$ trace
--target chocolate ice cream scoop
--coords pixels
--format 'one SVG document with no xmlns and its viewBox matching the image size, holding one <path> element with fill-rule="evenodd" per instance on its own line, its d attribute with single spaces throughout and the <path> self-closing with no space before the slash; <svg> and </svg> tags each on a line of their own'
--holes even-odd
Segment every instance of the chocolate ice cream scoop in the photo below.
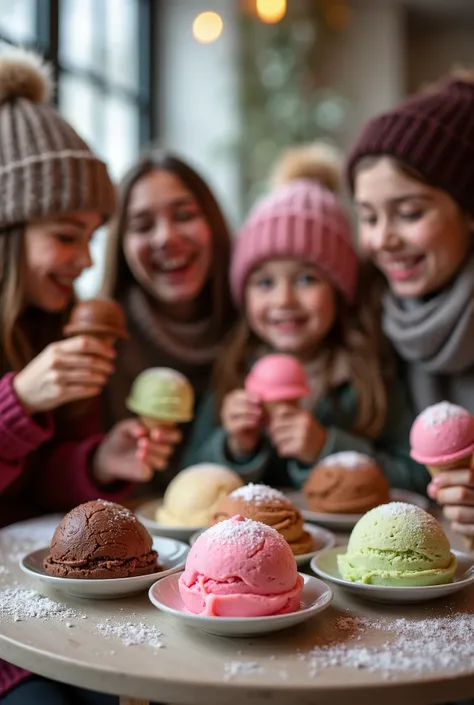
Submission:
<svg viewBox="0 0 474 705">
<path fill-rule="evenodd" d="M 124 313 L 122 307 L 112 299 L 100 298 L 79 301 L 72 310 L 68 324 L 64 328 L 64 335 L 69 337 L 82 334 L 95 336 L 110 339 L 113 344 L 117 338 L 128 338 Z"/>
<path fill-rule="evenodd" d="M 303 519 L 300 512 L 283 493 L 266 485 L 249 483 L 249 484 L 235 490 L 221 499 L 216 508 L 212 521 L 212 525 L 228 519 L 238 514 L 246 518 L 255 520 L 273 527 L 277 531 L 286 539 L 290 546 L 294 555 L 301 555 L 312 551 L 313 540 L 310 534 L 303 529 Z"/>
<path fill-rule="evenodd" d="M 389 501 L 389 484 L 376 462 L 370 457 L 363 454 L 351 451 L 332 454 L 323 459 L 311 472 L 303 487 L 308 507 L 311 511 L 323 513 L 363 513 L 379 505 Z"/>
<path fill-rule="evenodd" d="M 152 549 L 152 538 L 145 528 L 129 510 L 117 504 L 99 499 L 77 506 L 66 515 L 56 529 L 52 539 L 50 553 L 44 561 L 44 569 L 49 575 L 66 578 L 92 579 L 119 578 L 150 574 L 158 570 L 157 559 L 157 552 Z"/>
</svg>

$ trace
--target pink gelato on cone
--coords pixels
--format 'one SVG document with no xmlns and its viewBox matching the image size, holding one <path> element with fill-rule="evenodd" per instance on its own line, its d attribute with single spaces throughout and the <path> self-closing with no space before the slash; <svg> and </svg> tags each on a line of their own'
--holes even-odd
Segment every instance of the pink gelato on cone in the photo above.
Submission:
<svg viewBox="0 0 474 705">
<path fill-rule="evenodd" d="M 459 468 L 471 467 L 474 450 L 474 417 L 464 408 L 445 401 L 428 407 L 415 419 L 410 432 L 411 457 L 426 466 L 433 479 L 443 473 Z M 474 537 L 465 537 L 464 540 L 467 550 L 474 550 Z"/>
<path fill-rule="evenodd" d="M 298 405 L 301 399 L 310 394 L 310 389 L 306 373 L 303 367 L 296 358 L 290 355 L 278 354 L 269 354 L 260 359 L 253 367 L 245 381 L 245 390 L 260 401 L 266 410 L 270 413 L 282 403 Z"/>
<path fill-rule="evenodd" d="M 299 610 L 303 579 L 298 573 L 295 558 L 286 540 L 274 529 L 267 525 L 237 515 L 212 527 L 199 536 L 188 555 L 185 570 L 179 580 L 179 591 L 185 607 L 192 613 L 207 616 L 238 617 L 258 617 L 289 613 Z"/>
</svg>

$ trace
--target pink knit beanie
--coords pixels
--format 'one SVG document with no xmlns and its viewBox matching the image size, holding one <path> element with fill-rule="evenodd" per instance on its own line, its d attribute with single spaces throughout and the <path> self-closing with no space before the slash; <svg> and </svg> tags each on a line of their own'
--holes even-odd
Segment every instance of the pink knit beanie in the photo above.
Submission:
<svg viewBox="0 0 474 705">
<path fill-rule="evenodd" d="M 231 289 L 235 302 L 242 309 L 244 305 L 244 290 L 247 279 L 253 269 L 264 262 L 274 259 L 298 259 L 316 265 L 347 301 L 352 302 L 356 290 L 358 267 L 358 256 L 352 244 L 350 227 L 347 217 L 332 191 L 336 180 L 326 159 L 321 165 L 321 155 L 317 152 L 321 169 L 311 159 L 311 147 L 300 147 L 285 156 L 286 161 L 282 166 L 287 178 L 278 178 L 279 182 L 287 180 L 286 184 L 280 186 L 257 204 L 244 224 L 235 243 L 230 272 Z"/>
</svg>

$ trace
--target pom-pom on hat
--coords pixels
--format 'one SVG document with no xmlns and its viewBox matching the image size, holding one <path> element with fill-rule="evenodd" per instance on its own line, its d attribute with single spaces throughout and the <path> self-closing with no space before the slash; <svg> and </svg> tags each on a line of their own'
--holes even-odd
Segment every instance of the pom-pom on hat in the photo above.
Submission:
<svg viewBox="0 0 474 705">
<path fill-rule="evenodd" d="M 340 183 L 341 161 L 337 152 L 328 145 L 314 144 L 292 148 L 285 151 L 275 167 L 271 181 L 276 185 L 276 189 L 256 205 L 245 222 L 236 241 L 231 264 L 230 278 L 232 294 L 237 305 L 243 309 L 245 283 L 253 269 L 264 262 L 273 259 L 298 259 L 316 265 L 347 301 L 351 302 L 355 296 L 358 268 L 358 257 L 352 244 L 349 222 L 335 195 Z"/>
<path fill-rule="evenodd" d="M 116 201 L 115 191 L 104 163 L 93 154 L 87 145 L 49 102 L 53 92 L 50 67 L 35 53 L 16 48 L 8 47 L 0 51 L 0 229 L 23 224 L 34 218 L 57 215 L 70 211 L 92 211 L 100 213 L 105 221 L 114 213 Z"/>
</svg>

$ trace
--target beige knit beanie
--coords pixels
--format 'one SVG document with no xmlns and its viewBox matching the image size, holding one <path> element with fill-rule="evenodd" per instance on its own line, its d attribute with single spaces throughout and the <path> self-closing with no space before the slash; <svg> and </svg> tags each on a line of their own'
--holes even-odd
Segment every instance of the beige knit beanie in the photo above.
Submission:
<svg viewBox="0 0 474 705">
<path fill-rule="evenodd" d="M 94 211 L 102 214 L 105 220 L 114 214 L 116 202 L 115 191 L 104 163 L 93 154 L 87 145 L 49 102 L 52 92 L 51 70 L 38 55 L 11 47 L 0 51 L 0 229 L 24 223 L 34 218 L 74 211 Z"/>
</svg>

